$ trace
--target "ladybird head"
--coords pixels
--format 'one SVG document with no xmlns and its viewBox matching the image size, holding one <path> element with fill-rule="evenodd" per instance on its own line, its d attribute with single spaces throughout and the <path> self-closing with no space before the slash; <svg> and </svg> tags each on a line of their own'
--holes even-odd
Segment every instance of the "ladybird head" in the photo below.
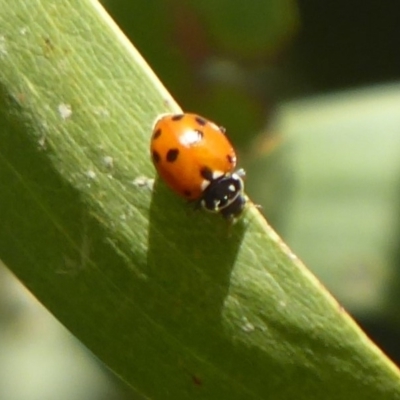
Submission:
<svg viewBox="0 0 400 400">
<path fill-rule="evenodd" d="M 244 171 L 240 170 L 239 171 L 231 174 L 226 174 L 216 179 L 211 181 L 204 191 L 200 202 L 201 206 L 207 211 L 215 213 L 219 213 L 228 219 L 232 219 L 238 216 L 244 209 L 247 199 L 244 193 L 244 184 L 242 178 Z"/>
</svg>

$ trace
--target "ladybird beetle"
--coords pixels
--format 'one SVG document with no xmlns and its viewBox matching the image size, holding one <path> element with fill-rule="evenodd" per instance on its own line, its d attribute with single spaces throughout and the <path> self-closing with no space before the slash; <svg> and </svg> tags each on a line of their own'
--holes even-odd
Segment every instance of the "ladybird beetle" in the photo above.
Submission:
<svg viewBox="0 0 400 400">
<path fill-rule="evenodd" d="M 247 199 L 244 193 L 243 178 L 245 174 L 242 169 L 235 172 L 236 162 L 236 154 L 225 134 L 225 129 L 206 119 L 195 114 L 186 113 L 184 114 L 165 114 L 158 118 L 154 125 L 150 147 L 152 160 L 158 173 L 171 189 L 188 200 L 194 201 L 204 209 L 214 213 L 219 213 L 228 219 L 235 219 L 244 209 Z"/>
</svg>

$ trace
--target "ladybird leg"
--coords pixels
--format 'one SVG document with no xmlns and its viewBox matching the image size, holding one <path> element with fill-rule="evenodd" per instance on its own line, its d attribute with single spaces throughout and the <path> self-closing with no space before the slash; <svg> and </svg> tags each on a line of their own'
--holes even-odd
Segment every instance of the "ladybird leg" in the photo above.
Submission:
<svg viewBox="0 0 400 400">
<path fill-rule="evenodd" d="M 235 172 L 240 178 L 244 178 L 246 177 L 246 173 L 244 169 L 241 168 Z"/>
</svg>

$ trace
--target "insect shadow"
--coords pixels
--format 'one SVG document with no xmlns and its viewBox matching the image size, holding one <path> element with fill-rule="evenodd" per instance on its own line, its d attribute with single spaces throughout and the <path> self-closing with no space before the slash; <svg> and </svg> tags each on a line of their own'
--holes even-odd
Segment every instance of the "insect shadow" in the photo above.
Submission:
<svg viewBox="0 0 400 400">
<path fill-rule="evenodd" d="M 201 346 L 207 334 L 215 338 L 219 335 L 222 310 L 229 292 L 231 275 L 241 244 L 245 228 L 243 221 L 239 221 L 233 225 L 219 215 L 196 209 L 194 205 L 185 203 L 160 182 L 156 180 L 150 207 L 150 224 L 149 228 L 147 270 L 148 280 L 154 287 L 154 295 L 151 300 L 153 307 L 157 310 L 158 320 L 179 338 L 196 347 Z"/>
</svg>

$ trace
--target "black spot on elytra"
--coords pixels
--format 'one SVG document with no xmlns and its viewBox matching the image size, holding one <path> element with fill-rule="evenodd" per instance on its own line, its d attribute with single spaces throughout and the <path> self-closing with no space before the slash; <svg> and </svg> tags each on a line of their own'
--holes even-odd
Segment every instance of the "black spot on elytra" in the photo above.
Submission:
<svg viewBox="0 0 400 400">
<path fill-rule="evenodd" d="M 229 154 L 226 156 L 228 161 L 230 164 L 234 164 L 235 162 L 235 157 Z"/>
<path fill-rule="evenodd" d="M 158 152 L 157 151 L 153 151 L 152 154 L 152 158 L 154 162 L 154 163 L 158 163 L 159 162 L 161 158 Z"/>
<path fill-rule="evenodd" d="M 207 167 L 203 167 L 200 171 L 201 176 L 205 179 L 209 181 L 212 181 L 213 179 L 213 174 L 211 169 Z"/>
<path fill-rule="evenodd" d="M 161 129 L 158 129 L 153 133 L 152 140 L 154 140 L 160 137 L 162 132 Z"/>
<path fill-rule="evenodd" d="M 179 153 L 179 149 L 173 148 L 175 149 L 170 149 L 167 153 L 166 158 L 167 162 L 171 162 L 169 163 L 175 162 L 178 157 Z"/>
<path fill-rule="evenodd" d="M 208 123 L 207 122 L 204 118 L 197 116 L 196 115 L 195 120 L 199 125 L 204 126 Z"/>
<path fill-rule="evenodd" d="M 191 197 L 192 193 L 190 192 L 192 191 L 186 190 L 183 191 L 184 196 L 189 197 Z"/>
<path fill-rule="evenodd" d="M 176 121 L 177 121 L 181 120 L 184 116 L 184 114 L 175 114 L 177 115 L 173 115 L 171 118 L 171 120 Z"/>
<path fill-rule="evenodd" d="M 204 132 L 196 129 L 194 131 L 198 134 L 198 138 L 197 142 L 201 141 L 202 140 L 204 136 Z"/>
</svg>

